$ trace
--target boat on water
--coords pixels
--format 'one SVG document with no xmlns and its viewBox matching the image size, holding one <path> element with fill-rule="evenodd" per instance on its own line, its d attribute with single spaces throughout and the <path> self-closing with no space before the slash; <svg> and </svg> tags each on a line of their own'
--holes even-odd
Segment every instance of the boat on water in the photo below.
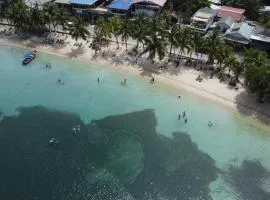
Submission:
<svg viewBox="0 0 270 200">
<path fill-rule="evenodd" d="M 29 51 L 24 54 L 24 58 L 22 62 L 23 65 L 27 65 L 28 64 L 36 58 L 36 50 L 32 51 Z"/>
</svg>

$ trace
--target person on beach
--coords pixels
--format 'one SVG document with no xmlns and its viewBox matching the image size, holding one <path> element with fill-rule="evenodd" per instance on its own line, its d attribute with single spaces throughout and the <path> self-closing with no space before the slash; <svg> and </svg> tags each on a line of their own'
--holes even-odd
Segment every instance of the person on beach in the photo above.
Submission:
<svg viewBox="0 0 270 200">
<path fill-rule="evenodd" d="M 150 81 L 153 85 L 155 80 L 154 79 L 154 78 L 150 78 L 152 79 Z"/>
</svg>

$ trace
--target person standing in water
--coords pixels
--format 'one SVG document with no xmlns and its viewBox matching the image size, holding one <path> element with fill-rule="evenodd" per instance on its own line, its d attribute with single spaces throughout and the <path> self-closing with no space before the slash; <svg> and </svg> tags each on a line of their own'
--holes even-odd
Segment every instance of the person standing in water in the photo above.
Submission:
<svg viewBox="0 0 270 200">
<path fill-rule="evenodd" d="M 181 115 L 179 113 L 178 118 L 179 121 L 181 119 Z"/>
<path fill-rule="evenodd" d="M 185 110 L 183 113 L 183 118 L 187 117 L 186 116 Z"/>
<path fill-rule="evenodd" d="M 150 78 L 152 79 L 150 81 L 153 85 L 155 80 L 154 79 L 154 78 Z"/>
<path fill-rule="evenodd" d="M 124 79 L 123 84 L 125 87 L 127 80 L 127 79 Z"/>
<path fill-rule="evenodd" d="M 97 82 L 100 83 L 100 80 L 98 76 Z"/>
<path fill-rule="evenodd" d="M 185 123 L 186 125 L 188 121 L 186 117 L 185 119 Z"/>
</svg>

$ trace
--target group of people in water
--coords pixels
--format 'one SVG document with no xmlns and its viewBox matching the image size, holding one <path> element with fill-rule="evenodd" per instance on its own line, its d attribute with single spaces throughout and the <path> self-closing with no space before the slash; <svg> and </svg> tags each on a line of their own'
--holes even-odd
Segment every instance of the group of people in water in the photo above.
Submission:
<svg viewBox="0 0 270 200">
<path fill-rule="evenodd" d="M 181 120 L 181 117 L 183 119 L 185 124 L 187 124 L 188 121 L 185 110 L 182 114 L 183 115 L 179 114 L 178 116 L 178 120 Z M 210 127 L 214 126 L 214 124 L 211 120 L 210 122 L 209 120 L 208 125 Z M 178 98 L 179 99 L 182 97 L 179 95 Z"/>
<path fill-rule="evenodd" d="M 125 86 L 127 83 L 127 79 L 125 78 L 124 80 L 120 82 L 121 87 L 122 86 Z M 155 81 L 154 78 L 151 78 L 150 81 L 151 84 L 154 84 Z M 98 76 L 97 81 L 98 85 L 100 83 L 100 79 Z M 60 79 L 59 78 L 59 80 L 60 80 Z"/>
<path fill-rule="evenodd" d="M 50 146 L 54 146 L 57 147 L 59 145 L 60 141 L 59 140 L 55 138 L 51 138 L 48 142 Z M 74 135 L 78 135 L 79 134 L 81 129 L 80 130 L 80 125 L 76 125 L 72 127 L 72 132 Z"/>
<path fill-rule="evenodd" d="M 184 119 L 185 124 L 187 124 L 188 120 L 186 116 L 185 110 L 182 114 L 182 118 Z M 181 120 L 181 114 L 178 115 L 178 120 Z"/>
<path fill-rule="evenodd" d="M 51 64 L 49 63 L 47 64 L 45 64 L 45 68 L 50 69 L 52 68 Z"/>
</svg>

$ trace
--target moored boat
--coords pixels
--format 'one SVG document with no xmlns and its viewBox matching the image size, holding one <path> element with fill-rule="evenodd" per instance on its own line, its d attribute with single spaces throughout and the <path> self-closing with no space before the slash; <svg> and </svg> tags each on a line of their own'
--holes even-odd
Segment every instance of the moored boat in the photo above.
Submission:
<svg viewBox="0 0 270 200">
<path fill-rule="evenodd" d="M 36 55 L 36 50 L 35 50 L 31 52 L 27 52 L 27 55 L 26 53 L 22 62 L 23 65 L 27 65 L 28 64 L 35 59 Z"/>
</svg>

